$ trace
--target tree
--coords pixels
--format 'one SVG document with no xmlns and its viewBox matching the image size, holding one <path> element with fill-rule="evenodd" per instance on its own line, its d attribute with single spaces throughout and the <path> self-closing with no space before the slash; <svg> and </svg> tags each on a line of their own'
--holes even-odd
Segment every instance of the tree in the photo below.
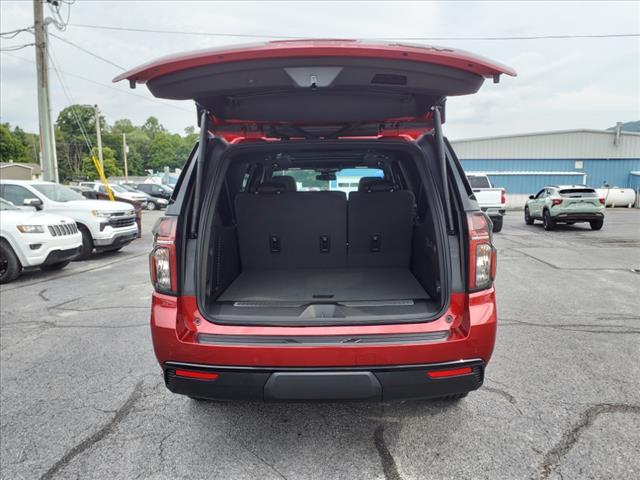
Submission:
<svg viewBox="0 0 640 480">
<path fill-rule="evenodd" d="M 8 123 L 2 123 L 0 126 L 0 161 L 7 162 L 11 161 L 18 162 L 29 162 L 34 160 L 29 157 L 29 153 L 27 147 L 23 142 L 19 134 L 12 132 Z"/>
<path fill-rule="evenodd" d="M 61 181 L 81 176 L 84 169 L 84 158 L 90 153 L 87 144 L 87 140 L 92 143 L 96 143 L 95 130 L 95 111 L 93 106 L 76 104 L 65 108 L 59 113 L 56 122 L 56 139 L 58 158 L 59 176 Z M 101 125 L 106 124 L 101 116 Z"/>
<path fill-rule="evenodd" d="M 141 130 L 148 135 L 152 141 L 156 135 L 160 133 L 166 133 L 166 129 L 161 125 L 156 117 L 150 116 L 146 121 L 141 127 Z"/>
<path fill-rule="evenodd" d="M 104 172 L 107 177 L 114 176 L 123 176 L 123 170 L 117 165 L 114 151 L 108 147 L 103 147 L 103 164 Z M 90 155 L 86 155 L 83 159 L 82 171 L 82 175 L 87 178 L 94 180 L 99 178 L 95 165 Z M 92 150 L 92 155 L 98 158 L 97 148 L 95 146 Z"/>
</svg>

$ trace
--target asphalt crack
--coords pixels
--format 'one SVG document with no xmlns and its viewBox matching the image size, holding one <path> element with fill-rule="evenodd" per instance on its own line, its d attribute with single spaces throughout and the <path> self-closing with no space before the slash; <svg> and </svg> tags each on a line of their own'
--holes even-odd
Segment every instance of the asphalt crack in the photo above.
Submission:
<svg viewBox="0 0 640 480">
<path fill-rule="evenodd" d="M 586 333 L 609 334 L 640 334 L 640 328 L 635 328 L 624 325 L 604 325 L 565 323 L 540 323 L 530 322 L 509 318 L 499 324 L 502 326 L 507 326 L 520 325 L 554 329 L 559 330 Z M 636 319 L 632 317 L 631 319 Z"/>
<path fill-rule="evenodd" d="M 40 477 L 40 480 L 47 480 L 53 478 L 60 470 L 66 466 L 76 457 L 113 432 L 116 426 L 125 419 L 132 409 L 141 394 L 142 381 L 139 381 L 135 386 L 132 392 L 120 408 L 116 410 L 115 414 L 109 422 L 92 435 L 70 449 L 52 466 Z"/>
<path fill-rule="evenodd" d="M 624 404 L 597 404 L 589 408 L 581 414 L 577 422 L 567 431 L 562 436 L 559 442 L 550 450 L 544 455 L 542 463 L 538 472 L 532 476 L 532 480 L 543 480 L 548 478 L 558 467 L 562 460 L 577 443 L 583 431 L 592 426 L 595 420 L 599 415 L 609 413 L 631 413 L 640 414 L 640 405 Z"/>
<path fill-rule="evenodd" d="M 402 478 L 399 473 L 394 459 L 387 446 L 384 436 L 384 425 L 379 425 L 374 432 L 374 443 L 379 455 L 381 462 L 385 479 L 386 480 L 401 480 Z"/>
<path fill-rule="evenodd" d="M 517 405 L 517 401 L 515 397 L 505 390 L 484 385 L 483 385 L 481 390 L 496 394 L 500 396 L 509 402 L 514 408 L 518 413 L 522 415 L 521 411 Z"/>
</svg>

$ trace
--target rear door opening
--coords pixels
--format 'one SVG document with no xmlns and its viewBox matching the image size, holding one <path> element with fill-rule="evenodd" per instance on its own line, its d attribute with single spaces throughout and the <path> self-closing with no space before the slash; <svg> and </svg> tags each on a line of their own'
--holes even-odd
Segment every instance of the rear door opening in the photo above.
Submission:
<svg viewBox="0 0 640 480">
<path fill-rule="evenodd" d="M 221 158 L 220 175 L 203 209 L 199 253 L 203 255 L 197 289 L 201 307 L 209 320 L 217 323 L 255 325 L 338 325 L 426 321 L 436 316 L 446 306 L 447 262 L 444 252 L 449 248 L 445 231 L 443 211 L 426 157 L 415 145 L 400 141 L 342 141 L 328 142 L 289 142 L 287 146 L 264 142 L 257 145 L 231 146 Z"/>
</svg>

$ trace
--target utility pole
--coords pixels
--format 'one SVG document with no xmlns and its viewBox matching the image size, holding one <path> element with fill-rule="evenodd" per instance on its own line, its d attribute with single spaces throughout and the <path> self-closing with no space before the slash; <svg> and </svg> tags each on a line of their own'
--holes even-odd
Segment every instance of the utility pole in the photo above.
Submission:
<svg viewBox="0 0 640 480">
<path fill-rule="evenodd" d="M 122 134 L 123 146 L 123 158 L 124 166 L 125 180 L 128 181 L 128 167 L 127 160 L 128 146 L 126 143 L 126 134 L 124 133 Z"/>
<path fill-rule="evenodd" d="M 101 134 L 100 117 L 100 113 L 97 105 L 94 105 L 95 115 L 96 133 L 97 137 L 98 159 L 101 167 L 104 172 L 103 154 L 102 147 Z"/>
<path fill-rule="evenodd" d="M 48 56 L 47 49 L 48 45 L 47 28 L 47 23 L 43 18 L 43 0 L 33 0 L 34 20 L 35 48 L 37 71 L 37 90 L 39 125 L 39 136 L 41 155 L 40 161 L 43 172 L 43 178 L 48 181 L 59 182 L 56 147 L 53 124 L 51 120 L 51 109 L 48 72 Z"/>
</svg>

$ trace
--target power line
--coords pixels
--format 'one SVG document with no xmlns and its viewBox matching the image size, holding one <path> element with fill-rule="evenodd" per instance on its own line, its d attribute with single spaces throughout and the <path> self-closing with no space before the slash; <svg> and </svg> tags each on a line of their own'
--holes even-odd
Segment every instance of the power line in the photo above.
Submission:
<svg viewBox="0 0 640 480">
<path fill-rule="evenodd" d="M 17 29 L 5 32 L 0 32 L 0 36 L 4 39 L 12 39 L 14 38 L 21 33 L 26 32 L 31 32 L 33 31 L 33 27 L 29 27 L 25 28 Z"/>
<path fill-rule="evenodd" d="M 12 46 L 4 48 L 0 48 L 0 51 L 6 52 L 10 52 L 19 50 L 30 46 L 34 46 L 36 44 L 34 43 L 30 43 L 26 44 L 14 46 Z"/>
<path fill-rule="evenodd" d="M 75 110 L 75 102 L 72 97 L 70 92 L 68 91 L 62 75 L 57 67 L 56 63 L 53 58 L 53 53 L 48 48 L 47 53 L 51 62 L 53 69 L 57 77 L 66 98 L 69 103 L 71 110 L 73 116 L 81 132 L 81 134 L 88 148 L 90 153 L 92 152 L 92 144 L 86 130 L 84 123 L 80 117 Z"/>
<path fill-rule="evenodd" d="M 83 47 L 72 42 L 64 38 L 52 33 L 49 33 L 49 36 L 53 37 L 74 47 L 90 55 L 119 69 L 124 71 L 127 70 L 123 67 L 103 57 L 88 50 Z"/>
<path fill-rule="evenodd" d="M 417 41 L 504 41 L 527 40 L 562 39 L 610 38 L 640 37 L 640 33 L 617 33 L 613 34 L 571 34 L 549 35 L 513 36 L 448 36 L 416 37 L 396 36 L 376 37 L 370 38 L 373 40 L 394 40 Z M 245 38 L 300 40 L 306 40 L 318 37 L 308 36 L 304 37 L 298 36 L 271 35 L 269 34 L 240 34 L 216 32 L 165 30 L 123 27 L 104 25 L 80 24 L 73 23 L 72 26 L 77 27 L 95 29 L 148 33 L 203 36 L 222 37 Z"/>
<path fill-rule="evenodd" d="M 69 77 L 77 78 L 96 85 L 128 95 L 161 105 L 167 107 L 193 114 L 194 111 L 179 106 L 164 102 L 155 98 L 151 98 L 141 95 L 110 85 L 99 82 L 77 74 L 57 69 L 62 73 Z M 5 54 L 17 59 L 33 64 L 34 62 L 25 58 L 5 52 Z"/>
</svg>

